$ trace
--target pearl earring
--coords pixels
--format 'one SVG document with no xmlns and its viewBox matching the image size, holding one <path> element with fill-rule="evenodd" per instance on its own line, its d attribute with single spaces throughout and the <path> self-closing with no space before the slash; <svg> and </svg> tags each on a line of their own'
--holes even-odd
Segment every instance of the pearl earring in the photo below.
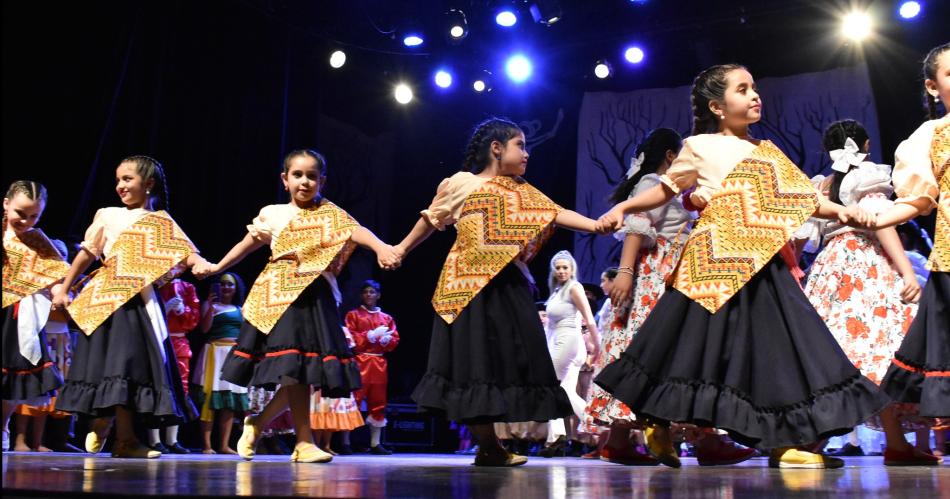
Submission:
<svg viewBox="0 0 950 499">
<path fill-rule="evenodd" d="M 146 192 L 147 196 L 148 195 L 150 194 L 150 190 L 147 189 Z"/>
<path fill-rule="evenodd" d="M 724 114 L 720 114 L 719 117 L 722 121 L 725 117 L 724 116 Z"/>
</svg>

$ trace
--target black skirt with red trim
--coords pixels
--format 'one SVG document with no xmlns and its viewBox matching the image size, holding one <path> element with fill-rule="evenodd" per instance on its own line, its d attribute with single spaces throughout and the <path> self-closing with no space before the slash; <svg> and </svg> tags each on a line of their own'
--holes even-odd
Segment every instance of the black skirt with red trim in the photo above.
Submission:
<svg viewBox="0 0 950 499">
<path fill-rule="evenodd" d="M 412 394 L 413 400 L 424 410 L 443 415 L 448 419 L 468 424 L 506 422 L 546 421 L 568 416 L 573 413 L 567 394 L 560 385 L 548 350 L 546 338 L 528 282 L 518 267 L 510 263 L 480 291 L 450 325 L 436 313 L 433 325 L 427 371 Z"/>
<path fill-rule="evenodd" d="M 55 390 L 63 385 L 63 379 L 55 364 L 51 360 L 48 350 L 45 333 L 41 330 L 39 337 L 41 348 L 41 357 L 37 364 L 33 364 L 20 354 L 16 313 L 18 309 L 18 303 L 3 309 L 2 342 L 2 399 L 9 401 L 28 401 L 52 395 Z"/>
<path fill-rule="evenodd" d="M 924 289 L 917 314 L 882 382 L 882 389 L 889 395 L 900 402 L 919 403 L 920 415 L 928 417 L 950 418 L 950 272 L 932 272 Z"/>
<path fill-rule="evenodd" d="M 136 295 L 117 310 L 90 335 L 79 333 L 65 385 L 56 399 L 56 409 L 96 417 L 114 416 L 116 406 L 122 406 L 137 413 L 137 419 L 152 428 L 178 424 L 196 419 L 197 411 L 185 393 L 174 350 L 169 337 L 159 344 L 141 295 Z"/>
<path fill-rule="evenodd" d="M 269 334 L 265 334 L 246 321 L 242 325 L 236 346 L 231 350 L 222 368 L 221 379 L 242 386 L 256 386 L 272 390 L 288 378 L 322 391 L 323 396 L 335 398 L 347 397 L 361 386 L 359 369 L 343 331 L 339 310 L 328 282 L 322 276 L 308 286 L 279 319 Z"/>
<path fill-rule="evenodd" d="M 889 398 L 851 363 L 801 289 L 781 256 L 777 255 L 714 314 L 679 291 L 669 286 L 618 360 L 606 366 L 594 381 L 644 419 L 690 423 L 727 430 L 734 439 L 749 446 L 772 448 L 813 443 L 827 437 L 845 434 L 889 404 Z"/>
</svg>

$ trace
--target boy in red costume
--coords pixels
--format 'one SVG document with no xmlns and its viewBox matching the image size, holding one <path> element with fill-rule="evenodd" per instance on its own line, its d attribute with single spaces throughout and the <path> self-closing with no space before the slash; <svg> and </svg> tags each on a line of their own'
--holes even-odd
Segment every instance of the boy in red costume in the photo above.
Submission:
<svg viewBox="0 0 950 499">
<path fill-rule="evenodd" d="M 381 296 L 379 283 L 373 280 L 366 280 L 361 289 L 361 305 L 346 314 L 345 323 L 353 337 L 356 345 L 354 351 L 361 372 L 362 388 L 354 394 L 359 405 L 365 399 L 368 413 L 366 420 L 370 429 L 371 441 L 370 453 L 380 455 L 388 455 L 393 453 L 380 444 L 381 429 L 386 426 L 385 411 L 387 399 L 387 362 L 383 354 L 393 351 L 399 343 L 399 336 L 393 318 L 380 310 L 377 304 Z"/>
</svg>

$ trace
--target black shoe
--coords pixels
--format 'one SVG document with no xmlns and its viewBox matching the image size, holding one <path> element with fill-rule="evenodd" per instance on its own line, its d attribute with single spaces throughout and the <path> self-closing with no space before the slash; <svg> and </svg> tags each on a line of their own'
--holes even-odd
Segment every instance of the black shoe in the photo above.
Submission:
<svg viewBox="0 0 950 499">
<path fill-rule="evenodd" d="M 836 451 L 829 454 L 829 455 L 834 456 L 864 456 L 865 454 L 861 447 L 853 445 L 850 443 L 846 443 L 843 447 Z"/>
<path fill-rule="evenodd" d="M 552 458 L 556 456 L 565 456 L 565 448 L 567 444 L 567 440 L 565 436 L 560 436 L 553 442 L 544 446 L 545 447 L 538 452 L 538 455 L 544 458 Z"/>
<path fill-rule="evenodd" d="M 349 445 L 343 445 L 336 451 L 340 455 L 353 455 L 354 453 L 352 447 Z"/>
<path fill-rule="evenodd" d="M 148 448 L 159 452 L 163 454 L 167 454 L 171 452 L 163 443 L 159 442 L 157 443 L 148 447 Z"/>
<path fill-rule="evenodd" d="M 392 451 L 386 448 L 381 444 L 380 445 L 374 446 L 369 449 L 369 453 L 375 455 L 392 455 L 393 453 Z"/>
<path fill-rule="evenodd" d="M 181 446 L 179 442 L 175 442 L 175 443 L 168 447 L 167 451 L 176 454 L 190 454 L 190 451 L 182 446 Z M 168 453 L 164 452 L 162 453 Z"/>
</svg>

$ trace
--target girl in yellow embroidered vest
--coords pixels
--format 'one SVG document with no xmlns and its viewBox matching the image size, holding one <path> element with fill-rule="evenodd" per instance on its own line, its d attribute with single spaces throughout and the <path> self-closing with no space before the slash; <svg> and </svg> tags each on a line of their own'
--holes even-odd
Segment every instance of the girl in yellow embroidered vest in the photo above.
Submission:
<svg viewBox="0 0 950 499">
<path fill-rule="evenodd" d="M 791 447 L 813 443 L 831 435 L 844 434 L 882 408 L 888 399 L 850 363 L 795 281 L 779 253 L 790 237 L 814 212 L 825 218 L 838 217 L 842 222 L 868 224 L 872 218 L 855 206 L 847 209 L 819 198 L 808 179 L 773 144 L 748 137 L 748 126 L 760 119 L 761 102 L 751 75 L 740 65 L 723 65 L 710 68 L 697 75 L 692 91 L 695 130 L 658 185 L 612 208 L 600 222 L 617 228 L 625 212 L 638 212 L 661 205 L 677 193 L 699 184 L 689 199 L 704 212 L 688 238 L 673 278 L 674 285 L 664 293 L 621 358 L 605 367 L 595 381 L 641 416 L 664 424 L 647 429 L 647 448 L 666 465 L 680 465 L 664 422 L 675 421 L 725 429 L 740 443 L 774 449 L 769 464 L 776 467 L 841 467 L 844 462 Z"/>
<path fill-rule="evenodd" d="M 117 440 L 112 451 L 113 457 L 155 458 L 162 454 L 138 442 L 133 429 L 133 413 L 149 427 L 163 427 L 194 419 L 196 410 L 185 394 L 159 297 L 155 290 L 187 267 L 203 260 L 191 242 L 167 213 L 168 199 L 164 171 L 157 161 L 146 156 L 132 156 L 123 160 L 116 170 L 116 191 L 124 206 L 99 209 L 64 281 L 65 287 L 54 295 L 53 307 L 66 308 L 83 333 L 78 336 L 71 367 L 56 405 L 57 409 L 97 417 L 85 439 L 86 451 L 95 453 L 101 450 L 114 418 Z M 65 290 L 99 257 L 103 260 L 102 266 L 88 278 L 82 291 L 72 301 Z"/>
<path fill-rule="evenodd" d="M 199 267 L 194 272 L 202 276 L 223 271 L 264 245 L 270 245 L 273 257 L 256 280 L 243 306 L 244 321 L 235 345 L 222 366 L 221 380 L 243 386 L 256 386 L 273 389 L 280 384 L 279 390 L 259 415 L 246 417 L 237 452 L 245 459 L 253 459 L 255 446 L 264 427 L 289 406 L 294 420 L 297 444 L 290 460 L 300 462 L 328 462 L 332 456 L 313 445 L 310 424 L 310 386 L 329 397 L 347 397 L 360 387 L 360 372 L 343 332 L 338 306 L 340 300 L 336 277 L 357 244 L 374 250 L 383 268 L 393 267 L 398 261 L 393 250 L 337 206 L 320 196 L 320 191 L 326 180 L 326 161 L 319 153 L 309 150 L 294 150 L 286 156 L 281 177 L 291 196 L 291 203 L 266 206 L 248 227 L 248 234 L 216 264 Z"/>
<path fill-rule="evenodd" d="M 575 230 L 593 232 L 599 228 L 595 221 L 561 208 L 522 179 L 528 159 L 523 132 L 511 121 L 493 118 L 478 125 L 468 145 L 463 171 L 441 182 L 433 202 L 396 250 L 402 256 L 435 231 L 456 223 L 457 239 L 443 267 L 432 303 L 438 315 L 434 320 L 427 372 L 411 396 L 422 408 L 445 414 L 450 419 L 468 424 L 480 446 L 475 465 L 508 466 L 523 464 L 527 459 L 506 452 L 494 434 L 493 422 L 546 421 L 570 415 L 573 409 L 556 376 L 529 284 L 531 277 L 525 265 L 557 224 Z"/>
<path fill-rule="evenodd" d="M 15 407 L 22 403 L 39 406 L 46 405 L 53 391 L 63 385 L 62 376 L 50 356 L 44 331 L 50 308 L 50 300 L 45 294 L 50 286 L 56 285 L 66 274 L 68 266 L 41 230 L 33 227 L 39 220 L 46 205 L 47 193 L 43 185 L 30 181 L 16 181 L 11 184 L 4 198 L 3 233 L 2 415 L 3 451 L 8 451 L 9 436 L 8 424 Z"/>
<path fill-rule="evenodd" d="M 928 265 L 931 272 L 919 303 L 918 312 L 882 382 L 883 390 L 899 401 L 919 403 L 919 411 L 922 416 L 950 418 L 950 114 L 923 124 L 906 140 L 899 145 L 895 153 L 894 185 L 898 198 L 893 209 L 878 217 L 878 225 L 887 226 L 903 222 L 921 214 L 926 214 L 937 208 L 934 244 Z M 931 109 L 931 118 L 936 118 L 936 100 L 941 101 L 945 109 L 950 108 L 950 44 L 944 44 L 932 50 L 924 61 L 926 95 Z"/>
</svg>

